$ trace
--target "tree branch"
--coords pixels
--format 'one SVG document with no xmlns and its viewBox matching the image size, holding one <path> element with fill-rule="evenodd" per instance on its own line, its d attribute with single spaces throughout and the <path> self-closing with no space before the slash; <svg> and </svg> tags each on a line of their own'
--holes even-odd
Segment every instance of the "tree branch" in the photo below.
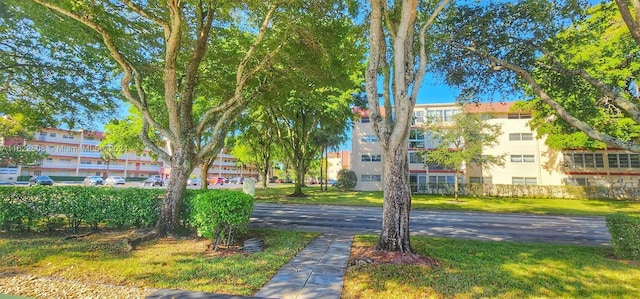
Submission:
<svg viewBox="0 0 640 299">
<path fill-rule="evenodd" d="M 598 131 L 586 123 L 574 117 L 557 102 L 550 97 L 537 83 L 531 74 L 523 68 L 500 59 L 487 53 L 478 50 L 472 47 L 459 45 L 460 48 L 476 54 L 502 67 L 513 72 L 529 84 L 535 94 L 546 104 L 556 111 L 561 118 L 566 121 L 574 127 L 582 131 L 592 139 L 601 141 L 610 146 L 636 152 L 640 152 L 640 144 L 637 144 L 632 141 L 623 141 L 610 135 Z"/>
</svg>

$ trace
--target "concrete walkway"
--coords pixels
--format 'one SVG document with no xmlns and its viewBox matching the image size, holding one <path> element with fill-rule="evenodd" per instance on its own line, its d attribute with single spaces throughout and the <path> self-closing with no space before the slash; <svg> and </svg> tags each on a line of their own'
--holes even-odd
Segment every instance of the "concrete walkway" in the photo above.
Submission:
<svg viewBox="0 0 640 299">
<path fill-rule="evenodd" d="M 344 273 L 350 253 L 353 236 L 349 235 L 323 234 L 308 244 L 298 255 L 282 268 L 278 272 L 256 295 L 258 297 L 288 299 L 323 298 L 328 299 L 341 297 Z"/>
<path fill-rule="evenodd" d="M 332 299 L 340 299 L 342 291 L 344 274 L 350 253 L 353 235 L 324 233 L 310 243 L 295 257 L 278 271 L 276 275 L 253 297 L 240 296 L 177 290 L 161 290 L 148 296 L 149 299 L 170 298 L 227 299 L 262 298 L 297 299 L 315 298 Z"/>
</svg>

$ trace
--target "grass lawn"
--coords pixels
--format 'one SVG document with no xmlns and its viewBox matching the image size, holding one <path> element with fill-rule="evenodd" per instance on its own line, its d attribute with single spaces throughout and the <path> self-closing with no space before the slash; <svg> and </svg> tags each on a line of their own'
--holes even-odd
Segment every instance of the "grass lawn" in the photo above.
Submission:
<svg viewBox="0 0 640 299">
<path fill-rule="evenodd" d="M 145 244 L 133 251 L 127 253 L 123 242 L 127 232 L 105 232 L 78 239 L 63 240 L 61 236 L 44 237 L 40 236 L 9 236 L 5 233 L 0 234 L 0 272 L 15 272 L 40 276 L 51 276 L 66 279 L 86 281 L 90 282 L 149 288 L 165 288 L 224 293 L 249 296 L 261 289 L 281 267 L 298 253 L 311 240 L 319 234 L 282 231 L 270 231 L 254 230 L 237 239 L 243 240 L 249 237 L 261 237 L 265 242 L 264 251 L 252 254 L 220 254 L 207 252 L 207 245 L 211 244 L 211 240 L 189 238 L 176 240 L 164 239 Z"/>
<path fill-rule="evenodd" d="M 417 253 L 434 258 L 441 262 L 439 266 L 430 267 L 399 265 L 377 265 L 369 264 L 350 267 L 347 272 L 344 283 L 343 298 L 557 298 L 638 298 L 640 291 L 640 265 L 612 259 L 612 248 L 544 244 L 540 243 L 492 242 L 420 237 L 412 237 L 412 246 Z M 374 246 L 378 236 L 357 236 L 353 246 Z"/>
<path fill-rule="evenodd" d="M 413 195 L 411 208 L 418 209 L 473 211 L 503 213 L 557 214 L 562 215 L 597 215 L 604 216 L 617 213 L 624 213 L 630 215 L 640 216 L 640 202 L 632 201 L 561 199 L 502 198 L 485 198 L 463 197 L 459 203 L 454 201 L 452 196 Z M 383 200 L 383 192 L 358 192 L 354 191 L 344 192 L 338 190 L 330 186 L 328 191 L 320 191 L 319 186 L 307 187 L 302 190 L 309 196 L 305 198 L 290 198 L 285 196 L 294 192 L 290 184 L 264 189 L 256 189 L 256 202 L 273 203 L 343 205 L 360 206 L 382 206 Z"/>
</svg>

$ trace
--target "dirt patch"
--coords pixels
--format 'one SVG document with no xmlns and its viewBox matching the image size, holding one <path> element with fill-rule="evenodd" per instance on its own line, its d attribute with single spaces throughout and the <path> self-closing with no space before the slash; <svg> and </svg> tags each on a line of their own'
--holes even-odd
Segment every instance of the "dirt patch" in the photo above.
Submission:
<svg viewBox="0 0 640 299">
<path fill-rule="evenodd" d="M 441 262 L 430 257 L 420 255 L 413 253 L 391 252 L 377 250 L 373 247 L 363 246 L 353 246 L 351 252 L 349 260 L 349 266 L 355 266 L 369 264 L 383 264 L 406 265 L 414 265 L 428 267 L 440 266 Z"/>
</svg>

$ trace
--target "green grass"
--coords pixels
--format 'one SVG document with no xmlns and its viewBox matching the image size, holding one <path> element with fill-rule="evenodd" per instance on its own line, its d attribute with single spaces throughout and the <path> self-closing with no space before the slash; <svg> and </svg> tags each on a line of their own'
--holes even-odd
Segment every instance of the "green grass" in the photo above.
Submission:
<svg viewBox="0 0 640 299">
<path fill-rule="evenodd" d="M 640 202 L 632 201 L 597 200 L 575 199 L 542 199 L 520 198 L 484 198 L 462 197 L 460 202 L 455 202 L 451 196 L 414 195 L 412 199 L 412 209 L 419 209 L 473 211 L 500 213 L 520 213 L 543 214 L 574 215 L 595 215 L 604 216 L 619 213 L 624 213 L 630 215 L 640 216 Z M 305 198 L 293 198 L 285 196 L 294 192 L 292 187 L 286 185 L 275 188 L 256 189 L 256 202 L 291 204 L 320 204 L 335 205 L 368 206 L 380 207 L 383 203 L 383 192 L 358 192 L 354 191 L 344 192 L 339 191 L 333 187 L 329 187 L 329 191 L 320 191 L 319 187 L 307 187 L 302 190 L 309 196 Z"/>
<path fill-rule="evenodd" d="M 353 266 L 348 269 L 344 284 L 343 298 L 546 298 L 637 298 L 640 293 L 640 265 L 634 265 L 612 259 L 612 248 L 544 244 L 538 243 L 491 242 L 419 237 L 412 237 L 412 246 L 417 253 L 434 258 L 440 262 L 439 266 L 430 267 L 399 265 L 373 265 Z M 374 247 L 378 236 L 357 236 L 353 245 Z"/>
<path fill-rule="evenodd" d="M 211 240 L 189 238 L 176 240 L 164 239 L 148 243 L 133 251 L 127 253 L 123 241 L 127 232 L 100 233 L 76 240 L 64 240 L 60 237 L 19 237 L 0 234 L 0 272 L 16 272 L 109 284 L 151 288 L 166 288 L 245 295 L 252 295 L 262 288 L 281 267 L 298 253 L 317 234 L 283 231 L 269 231 L 255 230 L 240 238 L 259 237 L 265 241 L 264 251 L 249 255 L 240 253 L 217 255 L 207 252 L 207 245 L 211 244 Z"/>
</svg>

